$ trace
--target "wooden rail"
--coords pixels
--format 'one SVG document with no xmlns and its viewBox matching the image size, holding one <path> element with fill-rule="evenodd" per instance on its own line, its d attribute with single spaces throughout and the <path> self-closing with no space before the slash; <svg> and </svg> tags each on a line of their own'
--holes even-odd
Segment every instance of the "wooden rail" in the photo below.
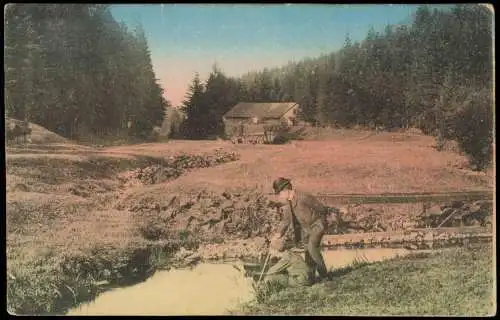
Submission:
<svg viewBox="0 0 500 320">
<path fill-rule="evenodd" d="M 418 228 L 406 230 L 386 232 L 360 233 L 333 235 L 325 235 L 322 242 L 324 247 L 337 247 L 354 246 L 362 244 L 364 246 L 374 246 L 385 245 L 390 246 L 395 244 L 414 243 L 425 242 L 429 243 L 438 242 L 446 242 L 467 239 L 475 239 L 487 241 L 491 241 L 494 236 L 490 229 L 482 227 L 471 226 L 473 227 L 455 227 L 433 228 Z"/>
<path fill-rule="evenodd" d="M 322 193 L 315 195 L 327 204 L 363 204 L 404 203 L 434 202 L 457 201 L 474 201 L 481 200 L 492 201 L 495 193 L 491 190 L 485 190 L 483 191 L 453 192 L 433 193 L 393 193 L 371 194 L 330 194 Z"/>
<path fill-rule="evenodd" d="M 415 228 L 406 230 L 383 232 L 354 233 L 334 235 L 325 235 L 323 238 L 323 242 L 361 241 L 362 240 L 368 241 L 370 239 L 395 239 L 404 236 L 421 233 L 438 235 L 443 233 L 452 234 L 479 234 L 488 233 L 487 228 L 473 226 L 471 227 L 453 227 L 431 228 Z"/>
</svg>

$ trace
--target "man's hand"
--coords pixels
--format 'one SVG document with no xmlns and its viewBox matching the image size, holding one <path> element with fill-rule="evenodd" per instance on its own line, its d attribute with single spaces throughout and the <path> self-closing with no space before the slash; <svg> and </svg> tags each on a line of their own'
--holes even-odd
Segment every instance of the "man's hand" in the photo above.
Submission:
<svg viewBox="0 0 500 320">
<path fill-rule="evenodd" d="M 270 239 L 271 245 L 274 243 L 275 243 L 281 239 L 280 235 L 279 233 L 275 233 Z"/>
<path fill-rule="evenodd" d="M 270 241 L 270 251 L 271 249 L 277 251 L 278 251 L 282 249 L 284 245 L 284 239 L 281 238 L 279 234 L 274 234 Z"/>
<path fill-rule="evenodd" d="M 278 250 L 271 247 L 269 248 L 269 252 L 268 252 L 271 257 L 275 257 L 278 256 L 279 252 Z"/>
</svg>

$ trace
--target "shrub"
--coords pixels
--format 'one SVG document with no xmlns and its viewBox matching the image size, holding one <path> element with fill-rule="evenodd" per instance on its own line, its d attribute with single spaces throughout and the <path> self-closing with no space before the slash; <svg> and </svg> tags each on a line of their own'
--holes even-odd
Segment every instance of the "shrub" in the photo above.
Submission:
<svg viewBox="0 0 500 320">
<path fill-rule="evenodd" d="M 292 140 L 289 135 L 285 133 L 280 133 L 282 134 L 277 134 L 274 138 L 272 142 L 272 144 L 285 144 L 291 141 Z"/>
<path fill-rule="evenodd" d="M 488 166 L 492 160 L 493 150 L 493 111 L 491 93 L 484 91 L 475 94 L 467 101 L 466 105 L 457 112 L 454 121 L 454 132 L 455 138 L 459 145 L 460 149 L 464 151 L 475 170 L 481 170 Z"/>
<path fill-rule="evenodd" d="M 272 142 L 270 143 L 275 144 L 285 144 L 293 140 L 298 140 L 302 139 L 305 134 L 305 129 L 306 128 L 302 127 L 297 130 L 293 130 L 293 128 L 288 126 L 282 125 L 278 126 L 276 126 L 270 129 L 275 132 L 276 132 L 276 134 Z"/>
</svg>

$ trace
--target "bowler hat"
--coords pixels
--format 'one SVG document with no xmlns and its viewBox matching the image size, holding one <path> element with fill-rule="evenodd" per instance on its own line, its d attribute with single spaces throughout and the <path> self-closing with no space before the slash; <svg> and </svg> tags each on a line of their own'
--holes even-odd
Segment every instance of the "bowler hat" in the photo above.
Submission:
<svg viewBox="0 0 500 320">
<path fill-rule="evenodd" d="M 291 184 L 291 181 L 288 179 L 281 177 L 280 177 L 273 182 L 273 188 L 276 194 L 280 193 L 285 187 Z"/>
</svg>

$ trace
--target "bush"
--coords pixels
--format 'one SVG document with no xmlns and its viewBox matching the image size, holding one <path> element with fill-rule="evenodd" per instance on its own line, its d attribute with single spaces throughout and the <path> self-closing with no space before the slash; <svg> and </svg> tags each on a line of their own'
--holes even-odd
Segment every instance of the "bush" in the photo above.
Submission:
<svg viewBox="0 0 500 320">
<path fill-rule="evenodd" d="M 454 132 L 455 138 L 459 145 L 460 149 L 464 151 L 469 158 L 470 164 L 477 170 L 482 170 L 488 166 L 491 162 L 493 153 L 493 108 L 491 95 L 488 91 L 483 91 L 472 96 L 464 108 L 460 109 L 457 113 L 454 120 Z"/>
<path fill-rule="evenodd" d="M 291 141 L 292 140 L 289 135 L 288 135 L 285 133 L 281 134 L 279 134 L 275 136 L 272 142 L 272 144 L 285 144 Z"/>
<path fill-rule="evenodd" d="M 275 127 L 271 128 L 272 131 L 276 132 L 276 134 L 272 142 L 270 143 L 275 144 L 285 144 L 293 140 L 298 140 L 302 139 L 305 134 L 305 128 L 303 127 L 297 130 L 292 130 L 292 127 L 280 125 Z"/>
</svg>

